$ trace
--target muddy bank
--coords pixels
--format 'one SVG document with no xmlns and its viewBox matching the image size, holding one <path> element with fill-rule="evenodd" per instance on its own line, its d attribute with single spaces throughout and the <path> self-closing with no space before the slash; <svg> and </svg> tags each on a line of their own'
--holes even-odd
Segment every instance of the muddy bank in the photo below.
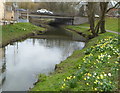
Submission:
<svg viewBox="0 0 120 93">
<path fill-rule="evenodd" d="M 0 48 L 0 59 L 2 59 L 4 55 L 4 49 L 2 48 Z"/>
</svg>

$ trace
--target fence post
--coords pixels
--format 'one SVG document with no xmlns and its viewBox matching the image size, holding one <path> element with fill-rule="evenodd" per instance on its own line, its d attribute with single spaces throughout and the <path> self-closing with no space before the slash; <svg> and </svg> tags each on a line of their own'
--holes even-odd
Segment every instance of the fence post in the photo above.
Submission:
<svg viewBox="0 0 120 93">
<path fill-rule="evenodd" d="M 29 17 L 28 8 L 27 11 L 27 22 L 29 22 Z"/>
<path fill-rule="evenodd" d="M 72 25 L 74 25 L 74 15 L 72 18 Z"/>
</svg>

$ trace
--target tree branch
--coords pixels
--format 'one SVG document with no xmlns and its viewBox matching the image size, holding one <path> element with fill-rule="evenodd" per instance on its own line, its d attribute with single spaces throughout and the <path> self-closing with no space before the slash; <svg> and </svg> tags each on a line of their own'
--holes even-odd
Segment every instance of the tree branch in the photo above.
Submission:
<svg viewBox="0 0 120 93">
<path fill-rule="evenodd" d="M 119 4 L 120 6 L 120 2 L 116 3 L 114 7 L 109 8 L 106 12 L 106 13 L 110 11 L 110 10 L 116 8 Z"/>
</svg>

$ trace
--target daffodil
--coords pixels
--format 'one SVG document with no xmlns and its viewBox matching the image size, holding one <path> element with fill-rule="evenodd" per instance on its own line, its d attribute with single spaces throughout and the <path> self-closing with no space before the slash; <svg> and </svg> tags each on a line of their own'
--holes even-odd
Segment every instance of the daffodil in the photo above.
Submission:
<svg viewBox="0 0 120 93">
<path fill-rule="evenodd" d="M 115 63 L 117 64 L 120 63 L 116 61 Z"/>
<path fill-rule="evenodd" d="M 104 74 L 106 72 L 101 72 Z"/>
<path fill-rule="evenodd" d="M 72 77 L 75 78 L 75 76 Z"/>
<path fill-rule="evenodd" d="M 97 78 L 98 79 L 100 79 L 98 75 Z"/>
<path fill-rule="evenodd" d="M 103 75 L 101 73 L 100 78 L 103 79 Z"/>
<path fill-rule="evenodd" d="M 104 74 L 104 76 L 107 76 L 107 74 Z"/>
<path fill-rule="evenodd" d="M 111 76 L 111 73 L 108 73 L 108 76 Z"/>
<path fill-rule="evenodd" d="M 92 76 L 89 72 L 88 75 L 88 76 Z"/>
<path fill-rule="evenodd" d="M 63 86 L 67 85 L 65 84 L 64 82 Z"/>
<path fill-rule="evenodd" d="M 95 91 L 97 91 L 97 88 L 94 88 Z"/>
<path fill-rule="evenodd" d="M 87 79 L 91 78 L 89 77 L 88 75 Z"/>
<path fill-rule="evenodd" d="M 95 72 L 94 75 L 97 75 Z"/>
<path fill-rule="evenodd" d="M 111 84 L 113 82 L 108 82 Z"/>
<path fill-rule="evenodd" d="M 98 66 L 95 67 L 98 68 Z"/>
<path fill-rule="evenodd" d="M 103 83 L 100 83 L 100 85 L 103 85 Z"/>
<path fill-rule="evenodd" d="M 64 86 L 60 87 L 63 88 L 64 88 Z"/>
<path fill-rule="evenodd" d="M 94 84 L 95 82 L 95 85 L 98 81 L 99 80 L 95 80 Z"/>
<path fill-rule="evenodd" d="M 86 85 L 89 85 L 89 83 L 86 83 Z"/>
<path fill-rule="evenodd" d="M 86 78 L 83 79 L 86 80 Z"/>
<path fill-rule="evenodd" d="M 67 79 L 72 79 L 69 77 L 67 77 Z"/>
</svg>

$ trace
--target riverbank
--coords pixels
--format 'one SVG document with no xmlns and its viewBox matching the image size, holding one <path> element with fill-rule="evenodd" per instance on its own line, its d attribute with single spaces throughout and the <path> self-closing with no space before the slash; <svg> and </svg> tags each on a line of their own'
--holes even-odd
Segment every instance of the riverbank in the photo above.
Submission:
<svg viewBox="0 0 120 93">
<path fill-rule="evenodd" d="M 88 63 L 88 66 L 86 63 L 86 66 L 82 66 L 84 62 L 83 57 L 84 59 L 87 55 L 86 56 L 85 51 L 89 51 L 90 53 L 89 49 L 91 49 L 91 47 L 96 47 L 97 44 L 101 42 L 99 41 L 103 39 L 105 40 L 114 39 L 115 35 L 117 38 L 117 34 L 113 34 L 113 33 L 106 32 L 106 33 L 101 34 L 98 36 L 94 38 L 89 41 L 84 49 L 75 51 L 72 55 L 65 60 L 59 64 L 57 64 L 55 68 L 56 68 L 55 72 L 48 76 L 43 75 L 39 75 L 39 79 L 35 86 L 31 91 L 62 91 L 60 90 L 67 91 L 99 91 L 103 90 L 101 89 L 102 84 L 101 86 L 99 84 L 97 85 L 98 80 L 96 81 L 96 85 L 92 84 L 89 83 L 94 81 L 89 80 L 87 82 L 85 77 L 84 79 L 84 75 L 78 74 L 78 78 L 76 74 L 76 73 L 84 69 L 87 69 L 87 73 L 86 71 L 84 72 L 83 70 L 83 73 L 87 75 L 89 73 L 91 73 L 89 77 L 91 77 L 91 76 L 93 72 L 99 75 L 102 73 L 100 72 L 104 72 L 105 75 L 109 74 L 111 76 L 104 79 L 110 81 L 109 83 L 107 82 L 105 86 L 102 87 L 102 88 L 105 87 L 105 88 L 108 87 L 108 90 L 118 90 L 116 89 L 118 85 L 117 83 L 118 81 L 117 69 L 118 69 L 117 62 L 118 64 L 117 59 L 118 55 L 111 56 L 113 57 L 109 59 L 108 59 L 106 63 L 108 62 L 108 64 L 101 63 L 101 64 L 96 61 L 95 60 L 96 57 L 101 55 L 96 51 L 95 55 L 91 53 L 93 55 L 93 59 L 95 59 L 90 61 L 91 64 Z M 105 53 L 109 53 L 111 51 L 107 49 Z M 80 76 L 82 76 L 82 78 L 78 80 L 79 75 Z M 97 77 L 94 77 L 100 79 L 100 76 Z M 119 48 L 118 47 L 117 44 L 115 47 Z M 95 68 L 91 68 L 92 65 Z M 101 84 L 105 83 L 103 82 L 101 82 Z M 102 45 L 105 45 L 103 42 Z M 95 80 L 96 79 L 91 79 L 93 80 Z M 75 78 L 76 76 L 77 78 L 77 79 Z M 82 68 L 81 70 L 79 69 Z M 115 63 L 116 61 L 116 65 Z M 114 68 L 115 66 L 116 68 Z M 102 80 L 104 80 L 103 78 Z M 100 87 L 100 89 L 98 88 Z M 109 43 L 108 44 L 109 46 Z M 112 81 L 112 84 L 111 82 Z"/>
<path fill-rule="evenodd" d="M 36 82 L 34 88 L 31 89 L 31 91 L 117 91 L 118 87 L 118 64 L 119 60 L 118 48 L 119 50 L 118 41 L 118 35 L 114 33 L 107 32 L 100 35 L 92 39 L 90 39 L 85 48 L 81 50 L 77 50 L 69 57 L 65 60 L 61 62 L 62 63 L 56 65 L 55 70 L 52 74 L 48 76 L 44 75 L 43 74 L 38 77 L 39 78 L 37 84 Z M 75 26 L 66 26 L 67 29 L 84 33 L 86 36 L 92 34 L 88 31 L 89 24 L 81 24 L 83 25 Z M 110 29 L 109 30 L 113 30 L 114 28 L 115 32 L 117 32 L 118 26 L 117 22 L 113 23 L 111 22 L 118 20 L 115 18 L 107 18 L 106 27 Z M 111 29 L 110 28 L 114 23 L 114 27 Z"/>
<path fill-rule="evenodd" d="M 2 48 L 0 48 L 0 58 L 1 60 L 4 54 L 4 52 Z"/>
<path fill-rule="evenodd" d="M 83 36 L 84 37 L 89 40 L 92 34 L 89 30 L 88 32 L 89 28 L 87 27 L 78 26 L 70 25 L 66 25 L 68 26 L 64 26 L 64 29 L 72 31 L 78 33 L 78 34 Z"/>
<path fill-rule="evenodd" d="M 6 46 L 6 45 L 19 40 L 24 39 L 30 36 L 31 36 L 36 33 L 41 33 L 45 31 L 46 29 L 42 27 L 40 27 L 33 25 L 30 23 L 17 23 L 15 24 L 11 24 L 3 26 L 2 27 L 2 46 L 0 43 L 0 47 L 2 47 Z"/>
<path fill-rule="evenodd" d="M 75 32 L 89 39 L 90 39 L 92 34 L 91 33 L 89 30 L 90 28 L 89 29 L 89 24 L 87 23 L 83 24 L 77 25 L 70 25 L 64 26 L 64 28 Z M 108 17 L 104 20 L 106 20 L 105 27 L 107 32 L 111 32 L 118 33 L 120 32 L 118 29 L 119 29 L 118 26 L 119 28 L 118 24 L 119 22 L 119 18 Z M 99 20 L 96 20 L 95 24 L 97 24 L 97 21 Z"/>
</svg>

